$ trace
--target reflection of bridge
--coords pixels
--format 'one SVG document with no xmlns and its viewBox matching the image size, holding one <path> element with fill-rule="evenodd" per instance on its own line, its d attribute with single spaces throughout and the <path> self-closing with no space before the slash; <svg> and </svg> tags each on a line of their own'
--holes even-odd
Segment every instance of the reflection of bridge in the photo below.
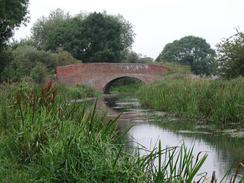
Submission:
<svg viewBox="0 0 244 183">
<path fill-rule="evenodd" d="M 118 79 L 127 77 L 132 78 L 140 79 L 143 83 L 148 84 L 160 79 L 167 71 L 167 69 L 161 65 L 151 64 L 126 63 L 90 63 L 88 64 L 77 64 L 62 66 L 57 67 L 57 78 L 60 83 L 68 85 L 87 85 L 94 88 L 99 91 L 107 92 L 112 83 Z"/>
</svg>

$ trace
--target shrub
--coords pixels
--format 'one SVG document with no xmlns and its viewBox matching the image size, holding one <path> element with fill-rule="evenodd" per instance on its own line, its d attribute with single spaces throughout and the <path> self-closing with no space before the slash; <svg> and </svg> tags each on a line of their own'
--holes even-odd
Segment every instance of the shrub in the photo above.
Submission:
<svg viewBox="0 0 244 183">
<path fill-rule="evenodd" d="M 12 48 L 12 53 L 13 57 L 11 61 L 7 67 L 6 66 L 3 72 L 2 71 L 2 76 L 3 80 L 21 81 L 20 80 L 20 79 L 27 76 L 31 76 L 32 78 L 38 82 L 42 82 L 39 80 L 43 80 L 39 77 L 44 77 L 44 75 L 48 76 L 49 75 L 54 75 L 57 66 L 69 64 L 78 63 L 79 61 L 75 59 L 67 52 L 62 52 L 62 51 L 57 53 L 47 52 L 49 51 L 38 50 L 34 47 L 29 45 L 21 44 L 18 46 L 14 46 L 17 48 L 13 49 Z M 37 71 L 39 73 L 34 73 Z"/>
<path fill-rule="evenodd" d="M 30 74 L 32 79 L 37 83 L 40 83 L 38 84 L 44 83 L 44 82 L 47 78 L 48 73 L 47 69 L 45 65 L 41 63 L 37 63 L 37 64 L 32 70 Z"/>
<path fill-rule="evenodd" d="M 224 40 L 217 45 L 218 51 L 218 58 L 220 74 L 226 78 L 234 78 L 240 76 L 244 76 L 244 33 L 237 31 L 237 33 L 230 37 Z"/>
</svg>

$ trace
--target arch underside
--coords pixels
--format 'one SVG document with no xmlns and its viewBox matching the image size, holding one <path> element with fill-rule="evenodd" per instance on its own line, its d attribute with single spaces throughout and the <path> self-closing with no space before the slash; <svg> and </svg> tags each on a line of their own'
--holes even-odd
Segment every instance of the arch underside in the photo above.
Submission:
<svg viewBox="0 0 244 183">
<path fill-rule="evenodd" d="M 121 79 L 131 78 L 137 80 L 142 83 L 145 84 L 145 80 L 144 82 L 143 79 L 137 77 L 131 76 L 122 76 L 115 78 L 106 83 L 103 89 L 103 91 L 105 94 L 109 94 L 110 92 L 110 90 L 114 83 Z"/>
</svg>

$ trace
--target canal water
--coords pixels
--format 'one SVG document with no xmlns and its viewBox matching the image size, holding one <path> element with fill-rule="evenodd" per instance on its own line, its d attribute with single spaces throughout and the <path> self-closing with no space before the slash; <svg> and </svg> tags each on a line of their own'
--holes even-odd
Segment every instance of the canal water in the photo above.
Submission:
<svg viewBox="0 0 244 183">
<path fill-rule="evenodd" d="M 194 147 L 194 153 L 196 157 L 199 152 L 207 153 L 208 157 L 200 171 L 201 172 L 206 172 L 209 178 L 214 170 L 219 181 L 232 167 L 236 167 L 240 162 L 244 163 L 244 139 L 237 139 L 225 136 L 226 135 L 209 133 L 202 131 L 198 132 L 188 131 L 176 131 L 163 128 L 160 124 L 160 120 L 164 120 L 164 113 L 142 108 L 137 98 L 130 96 L 109 96 L 104 98 L 104 102 L 108 108 L 108 112 L 112 117 L 122 113 L 119 123 L 121 127 L 132 126 L 128 133 L 129 145 L 135 147 L 143 147 L 150 151 L 157 145 L 160 140 L 163 148 L 176 146 L 180 146 L 183 142 L 188 148 Z M 230 175 L 234 173 L 235 169 L 232 169 Z M 142 150 L 141 154 L 146 153 L 146 151 Z"/>
</svg>

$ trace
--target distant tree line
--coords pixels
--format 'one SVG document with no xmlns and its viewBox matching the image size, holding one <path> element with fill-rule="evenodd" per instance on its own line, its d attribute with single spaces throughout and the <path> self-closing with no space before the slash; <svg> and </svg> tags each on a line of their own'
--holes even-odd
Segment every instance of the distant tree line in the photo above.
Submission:
<svg viewBox="0 0 244 183">
<path fill-rule="evenodd" d="M 244 33 L 240 32 L 239 33 L 238 29 L 236 34 L 228 38 L 221 41 L 217 46 L 217 52 L 209 46 L 205 39 L 199 37 L 191 36 L 187 36 L 180 39 L 167 44 L 159 55 L 156 59 L 157 62 L 172 62 L 186 65 L 190 66 L 193 73 L 201 75 L 217 75 L 222 76 L 225 78 L 232 78 L 240 76 L 244 76 Z"/>
<path fill-rule="evenodd" d="M 131 46 L 135 36 L 132 25 L 120 15 L 116 16 L 107 14 L 106 12 L 100 13 L 80 14 L 73 16 L 59 9 L 52 11 L 48 17 L 40 17 L 32 28 L 32 32 L 30 38 L 15 42 L 9 42 L 9 38 L 13 35 L 14 28 L 18 27 L 23 23 L 28 22 L 28 0 L 1 0 L 0 6 L 0 81 L 17 81 L 24 77 L 30 77 L 39 83 L 44 81 L 48 77 L 54 75 L 56 66 L 84 62 L 84 63 L 99 62 L 119 62 L 142 63 L 153 63 L 153 58 L 141 55 L 131 50 Z M 204 38 L 193 36 L 187 36 L 167 44 L 156 59 L 157 62 L 173 62 L 190 66 L 193 73 L 201 75 L 220 75 L 226 78 L 231 78 L 244 75 L 244 37 L 242 32 L 237 31 L 237 33 L 229 38 L 221 41 L 217 46 L 217 51 L 211 48 Z"/>
</svg>

